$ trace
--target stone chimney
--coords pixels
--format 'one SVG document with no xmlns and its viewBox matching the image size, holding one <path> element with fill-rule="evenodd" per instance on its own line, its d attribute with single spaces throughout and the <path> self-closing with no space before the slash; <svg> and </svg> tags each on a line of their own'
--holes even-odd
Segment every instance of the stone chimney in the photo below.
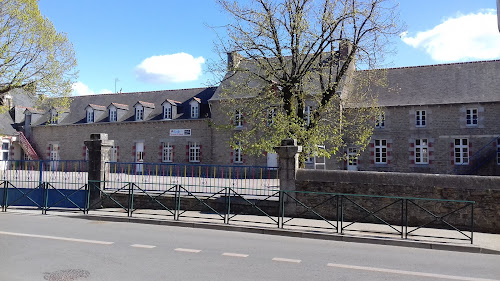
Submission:
<svg viewBox="0 0 500 281">
<path fill-rule="evenodd" d="M 232 71 L 234 68 L 238 67 L 243 57 L 241 55 L 234 51 L 227 53 L 227 69 L 228 71 Z"/>
<path fill-rule="evenodd" d="M 342 40 L 339 44 L 339 57 L 341 61 L 347 59 L 352 50 L 352 44 L 350 41 L 346 40 Z"/>
</svg>

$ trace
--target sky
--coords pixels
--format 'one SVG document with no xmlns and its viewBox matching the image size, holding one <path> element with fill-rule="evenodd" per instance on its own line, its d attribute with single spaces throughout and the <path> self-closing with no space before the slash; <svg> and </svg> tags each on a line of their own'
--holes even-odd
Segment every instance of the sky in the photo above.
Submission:
<svg viewBox="0 0 500 281">
<path fill-rule="evenodd" d="M 210 62 L 219 60 L 219 56 L 213 49 L 217 36 L 212 27 L 222 26 L 229 21 L 214 0 L 67 0 L 39 0 L 39 7 L 42 14 L 51 20 L 58 31 L 66 33 L 74 47 L 78 62 L 79 77 L 73 86 L 73 95 L 83 95 L 119 92 L 135 92 L 202 87 L 208 86 L 212 76 L 207 69 Z M 400 18 L 405 24 L 404 32 L 393 40 L 398 54 L 389 57 L 385 64 L 392 67 L 400 67 L 484 60 L 500 59 L 500 35 L 497 24 L 496 0 L 400 0 Z"/>
</svg>

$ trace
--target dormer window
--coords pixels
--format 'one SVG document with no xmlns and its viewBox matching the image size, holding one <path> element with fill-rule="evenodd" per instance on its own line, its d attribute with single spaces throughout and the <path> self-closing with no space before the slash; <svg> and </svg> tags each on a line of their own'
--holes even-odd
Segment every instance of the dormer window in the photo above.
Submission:
<svg viewBox="0 0 500 281">
<path fill-rule="evenodd" d="M 192 103 L 191 106 L 191 118 L 196 119 L 194 118 L 199 118 L 199 107 L 198 103 Z"/>
<path fill-rule="evenodd" d="M 137 105 L 135 109 L 135 121 L 140 121 L 144 120 L 144 107 L 140 105 Z"/>
<path fill-rule="evenodd" d="M 109 121 L 112 122 L 116 122 L 117 120 L 117 109 L 115 108 L 110 108 L 109 111 Z"/>
<path fill-rule="evenodd" d="M 170 120 L 172 119 L 172 105 L 169 103 L 165 103 L 163 106 L 163 119 Z"/>
<path fill-rule="evenodd" d="M 190 117 L 193 119 L 199 118 L 200 114 L 200 109 L 201 99 L 194 97 L 190 102 Z"/>
<path fill-rule="evenodd" d="M 52 109 L 50 113 L 49 125 L 50 124 L 52 124 L 53 125 L 58 123 L 59 115 L 56 109 Z"/>
<path fill-rule="evenodd" d="M 94 110 L 92 108 L 88 108 L 86 114 L 86 119 L 87 123 L 93 123 L 94 121 Z"/>
</svg>

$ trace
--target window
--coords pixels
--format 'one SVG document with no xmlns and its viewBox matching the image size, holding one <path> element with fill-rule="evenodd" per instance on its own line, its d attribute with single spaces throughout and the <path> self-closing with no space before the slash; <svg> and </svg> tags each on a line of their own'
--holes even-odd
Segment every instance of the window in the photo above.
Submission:
<svg viewBox="0 0 500 281">
<path fill-rule="evenodd" d="M 426 111 L 424 110 L 417 110 L 415 116 L 415 123 L 416 127 L 425 127 L 426 125 Z"/>
<path fill-rule="evenodd" d="M 118 147 L 114 145 L 113 145 L 110 150 L 110 156 L 109 161 L 112 162 L 117 162 L 118 158 Z"/>
<path fill-rule="evenodd" d="M 355 170 L 358 164 L 358 149 L 355 147 L 349 147 L 347 153 L 347 169 L 350 170 Z"/>
<path fill-rule="evenodd" d="M 87 123 L 93 123 L 94 121 L 94 110 L 91 108 L 90 107 L 87 111 Z"/>
<path fill-rule="evenodd" d="M 415 142 L 415 164 L 427 164 L 429 163 L 428 144 L 428 140 L 426 139 L 416 139 Z"/>
<path fill-rule="evenodd" d="M 135 119 L 136 121 L 140 121 L 144 119 L 144 108 L 141 106 L 137 106 L 136 108 L 136 112 Z"/>
<path fill-rule="evenodd" d="M 109 108 L 109 121 L 112 122 L 116 122 L 117 120 L 117 110 L 115 108 L 111 108 L 110 110 Z"/>
<path fill-rule="evenodd" d="M 375 147 L 375 164 L 387 164 L 387 140 L 383 139 L 376 139 L 375 142 L 374 149 Z"/>
<path fill-rule="evenodd" d="M 243 156 L 241 147 L 241 143 L 239 142 L 237 142 L 233 152 L 233 163 L 243 163 Z"/>
<path fill-rule="evenodd" d="M 268 108 L 267 113 L 267 126 L 271 126 L 274 122 L 274 120 L 277 114 L 277 108 L 275 107 L 270 107 L 272 108 Z"/>
<path fill-rule="evenodd" d="M 163 142 L 162 145 L 162 162 L 173 162 L 173 152 L 174 146 L 167 142 Z"/>
<path fill-rule="evenodd" d="M 376 116 L 375 124 L 375 128 L 384 128 L 385 126 L 385 114 L 386 113 L 382 112 L 377 115 L 379 116 Z"/>
<path fill-rule="evenodd" d="M 190 142 L 189 145 L 189 162 L 200 162 L 200 146 L 198 143 L 194 142 Z"/>
<path fill-rule="evenodd" d="M 194 102 L 191 105 L 191 118 L 195 119 L 198 118 L 199 118 L 199 104 Z"/>
<path fill-rule="evenodd" d="M 4 161 L 9 160 L 9 156 L 10 142 L 8 140 L 4 140 L 2 143 L 1 150 L 1 155 L 0 153 L 1 158 L 0 160 Z"/>
<path fill-rule="evenodd" d="M 243 116 L 241 110 L 236 110 L 235 113 L 234 119 L 234 123 L 237 128 L 241 128 L 243 125 Z"/>
<path fill-rule="evenodd" d="M 308 124 L 309 126 L 311 119 L 311 114 L 312 110 L 311 106 L 305 106 L 304 111 L 304 120 L 307 126 Z"/>
<path fill-rule="evenodd" d="M 469 163 L 469 146 L 468 139 L 455 139 L 454 146 L 454 154 L 455 164 L 458 164 L 465 165 Z"/>
<path fill-rule="evenodd" d="M 478 109 L 474 108 L 470 108 L 472 109 L 466 109 L 466 125 L 469 126 L 477 126 L 478 122 Z"/>
<path fill-rule="evenodd" d="M 52 111 L 51 109 L 49 124 L 57 124 L 58 122 L 59 117 L 58 113 L 54 108 Z"/>
<path fill-rule="evenodd" d="M 163 113 L 163 119 L 171 120 L 172 118 L 172 105 L 167 103 L 167 104 L 164 105 L 163 110 L 164 108 Z"/>
</svg>

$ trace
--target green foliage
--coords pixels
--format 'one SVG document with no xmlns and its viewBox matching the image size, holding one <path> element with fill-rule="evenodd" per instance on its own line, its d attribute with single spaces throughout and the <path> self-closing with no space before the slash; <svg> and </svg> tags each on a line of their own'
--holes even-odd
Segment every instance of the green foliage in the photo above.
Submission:
<svg viewBox="0 0 500 281">
<path fill-rule="evenodd" d="M 72 45 L 64 33 L 57 32 L 50 20 L 41 15 L 36 0 L 0 0 L 0 95 L 13 89 L 20 88 L 32 94 L 40 94 L 46 97 L 64 97 L 57 102 L 67 105 L 67 101 L 61 101 L 70 94 L 72 85 L 77 76 L 75 69 L 77 63 Z"/>
<path fill-rule="evenodd" d="M 271 152 L 284 138 L 295 138 L 303 147 L 303 159 L 307 155 L 327 156 L 338 155 L 346 145 L 357 145 L 360 152 L 367 144 L 374 128 L 374 117 L 381 113 L 370 88 L 384 86 L 384 72 L 371 70 L 379 66 L 378 62 L 388 50 L 388 38 L 400 33 L 394 7 L 389 5 L 387 0 L 345 0 L 337 1 L 323 0 L 319 1 L 305 0 L 249 0 L 246 5 L 224 0 L 218 1 L 233 21 L 226 26 L 227 41 L 216 45 L 220 52 L 232 52 L 232 56 L 228 58 L 228 71 L 221 83 L 220 103 L 229 116 L 224 122 L 234 119 L 235 109 L 244 112 L 246 123 L 243 129 L 235 131 L 231 143 L 233 147 L 240 142 L 245 151 L 252 154 L 260 154 L 264 151 Z M 270 110 L 276 110 L 272 122 L 268 119 Z M 354 71 L 362 67 L 371 71 Z M 231 126 L 219 124 L 222 129 Z"/>
</svg>

